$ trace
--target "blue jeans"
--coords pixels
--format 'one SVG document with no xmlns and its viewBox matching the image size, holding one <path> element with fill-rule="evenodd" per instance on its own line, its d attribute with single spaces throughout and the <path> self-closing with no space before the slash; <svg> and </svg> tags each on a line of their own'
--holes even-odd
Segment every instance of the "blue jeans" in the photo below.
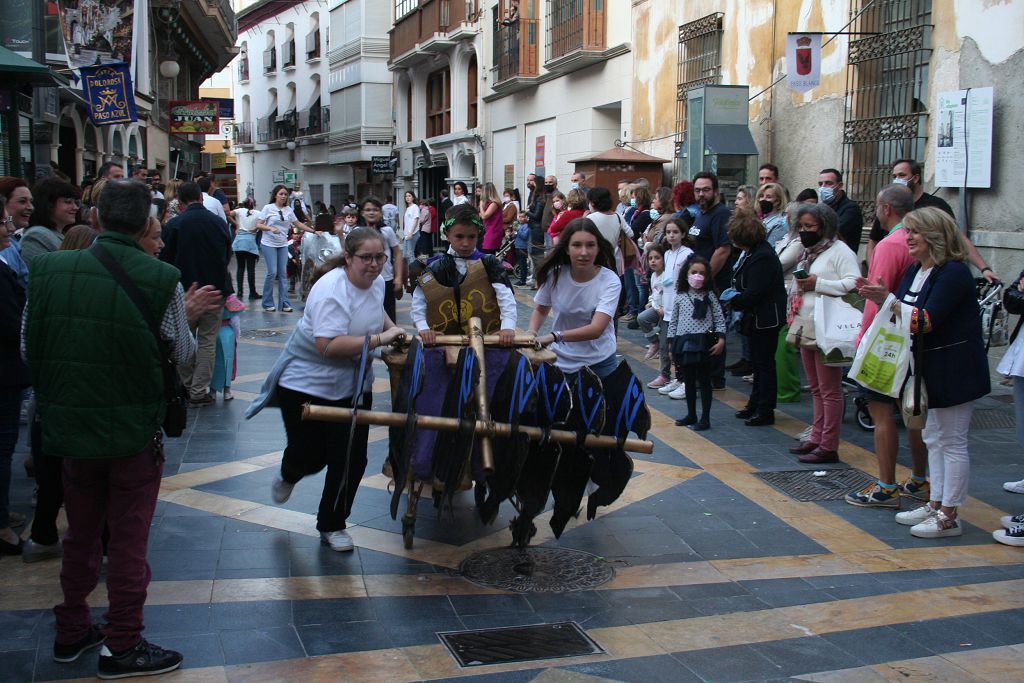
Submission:
<svg viewBox="0 0 1024 683">
<path fill-rule="evenodd" d="M 627 268 L 623 276 L 623 290 L 625 294 L 626 305 L 629 313 L 638 314 L 640 310 L 639 303 L 639 293 L 636 278 L 636 272 L 631 268 Z"/>
<path fill-rule="evenodd" d="M 278 286 L 278 297 L 282 308 L 291 306 L 287 296 L 287 274 L 288 246 L 274 247 L 260 244 L 266 266 L 267 272 L 263 288 L 263 295 L 262 304 L 264 308 L 276 308 L 274 300 L 273 284 L 276 278 Z"/>
<path fill-rule="evenodd" d="M 18 439 L 20 410 L 23 390 L 19 388 L 2 388 L 0 392 L 0 530 L 9 526 L 9 493 L 11 478 L 12 457 Z"/>
</svg>

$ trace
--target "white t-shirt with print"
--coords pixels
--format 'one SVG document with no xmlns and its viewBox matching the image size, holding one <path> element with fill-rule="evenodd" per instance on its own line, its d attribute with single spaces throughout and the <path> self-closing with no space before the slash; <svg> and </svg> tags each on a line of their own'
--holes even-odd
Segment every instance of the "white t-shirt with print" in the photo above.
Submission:
<svg viewBox="0 0 1024 683">
<path fill-rule="evenodd" d="M 665 322 L 671 322 L 673 313 L 675 295 L 679 277 L 687 277 L 680 272 L 683 264 L 693 254 L 693 250 L 688 247 L 682 245 L 675 250 L 667 248 L 664 254 L 664 261 L 665 267 L 662 276 L 662 284 L 664 289 L 663 302 L 664 314 L 663 318 Z"/>
<path fill-rule="evenodd" d="M 551 306 L 554 317 L 552 324 L 552 331 L 563 331 L 588 326 L 592 321 L 595 313 L 604 313 L 613 318 L 618 305 L 621 288 L 619 278 L 613 271 L 602 267 L 594 278 L 587 282 L 577 283 L 571 276 L 570 267 L 561 267 L 556 284 L 554 273 L 550 273 L 548 279 L 538 290 L 534 299 L 538 305 Z M 598 338 L 589 341 L 556 343 L 549 348 L 557 354 L 556 366 L 565 372 L 575 372 L 585 365 L 592 365 L 605 360 L 614 354 L 617 347 L 612 321 L 608 325 Z"/>
<path fill-rule="evenodd" d="M 278 207 L 276 203 L 271 203 L 264 206 L 259 215 L 259 219 L 266 223 L 268 227 L 276 227 L 280 231 L 276 234 L 268 230 L 263 232 L 260 245 L 268 247 L 287 247 L 289 231 L 293 222 L 298 220 L 291 206 Z"/>
<path fill-rule="evenodd" d="M 384 280 L 379 276 L 368 289 L 361 289 L 352 284 L 344 267 L 338 267 L 327 273 L 314 284 L 307 298 L 303 315 L 298 325 L 315 337 L 331 338 L 341 335 L 363 336 L 382 332 L 384 323 Z M 354 394 L 355 375 L 358 358 L 349 366 L 338 367 L 295 358 L 287 365 L 278 381 L 280 386 L 328 400 L 338 400 L 350 397 Z M 363 391 L 371 391 L 373 380 L 372 372 L 368 371 Z"/>
</svg>

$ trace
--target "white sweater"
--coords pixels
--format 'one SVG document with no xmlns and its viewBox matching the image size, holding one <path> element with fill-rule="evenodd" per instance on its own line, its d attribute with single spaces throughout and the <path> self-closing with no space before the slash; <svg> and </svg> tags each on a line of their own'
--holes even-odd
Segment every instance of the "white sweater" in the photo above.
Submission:
<svg viewBox="0 0 1024 683">
<path fill-rule="evenodd" d="M 809 273 L 817 277 L 814 292 L 803 292 L 803 300 L 798 315 L 813 320 L 815 301 L 819 295 L 823 295 L 841 297 L 855 289 L 856 280 L 861 274 L 856 255 L 841 239 L 836 239 L 832 246 L 818 256 L 811 265 Z M 791 290 L 796 287 L 798 281 L 794 279 Z"/>
</svg>

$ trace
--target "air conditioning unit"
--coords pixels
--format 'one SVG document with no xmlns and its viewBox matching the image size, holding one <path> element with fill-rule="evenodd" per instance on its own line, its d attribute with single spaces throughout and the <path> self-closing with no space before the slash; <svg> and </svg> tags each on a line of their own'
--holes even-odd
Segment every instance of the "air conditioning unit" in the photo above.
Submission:
<svg viewBox="0 0 1024 683">
<path fill-rule="evenodd" d="M 401 149 L 399 152 L 399 165 L 398 174 L 402 177 L 410 177 L 414 175 L 413 160 L 413 151 L 410 149 Z"/>
</svg>

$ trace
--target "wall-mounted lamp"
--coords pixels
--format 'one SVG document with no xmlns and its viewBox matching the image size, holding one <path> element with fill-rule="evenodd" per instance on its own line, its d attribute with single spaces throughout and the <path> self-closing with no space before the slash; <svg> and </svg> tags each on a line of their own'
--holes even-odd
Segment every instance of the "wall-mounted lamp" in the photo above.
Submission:
<svg viewBox="0 0 1024 683">
<path fill-rule="evenodd" d="M 180 71 L 180 66 L 177 61 L 171 61 L 170 59 L 166 59 L 160 62 L 159 67 L 159 72 L 164 78 L 173 79 L 179 75 Z"/>
</svg>

